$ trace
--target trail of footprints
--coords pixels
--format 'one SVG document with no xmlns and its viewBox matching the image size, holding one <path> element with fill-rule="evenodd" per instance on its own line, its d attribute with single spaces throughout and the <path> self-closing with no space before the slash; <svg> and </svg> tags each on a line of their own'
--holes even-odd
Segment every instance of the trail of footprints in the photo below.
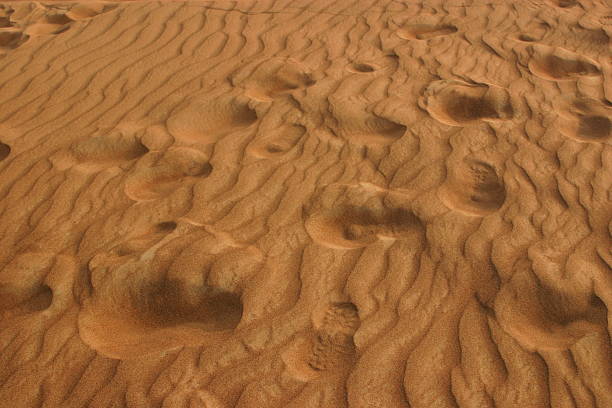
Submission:
<svg viewBox="0 0 612 408">
<path fill-rule="evenodd" d="M 95 1 L 94 2 L 57 5 L 44 5 L 40 3 L 18 3 L 12 6 L 8 5 L 0 5 L 0 55 L 4 55 L 26 43 L 32 37 L 59 34 L 69 29 L 74 22 L 89 19 L 112 10 L 118 6 Z"/>
<path fill-rule="evenodd" d="M 213 169 L 201 147 L 213 144 L 234 133 L 253 128 L 259 120 L 252 102 L 271 103 L 278 99 L 305 92 L 316 84 L 312 74 L 300 63 L 290 58 L 260 60 L 244 79 L 238 74 L 231 80 L 245 91 L 241 96 L 198 96 L 190 98 L 172 113 L 165 124 L 166 135 L 154 137 L 118 129 L 103 132 L 73 145 L 70 153 L 76 162 L 97 170 L 129 162 L 137 162 L 125 183 L 124 193 L 135 202 L 165 198 L 190 182 L 209 176 Z M 203 332 L 222 332 L 234 330 L 242 319 L 243 307 L 239 294 L 206 285 L 162 278 L 151 281 L 123 278 L 138 275 L 147 264 L 133 259 L 127 262 L 123 258 L 146 252 L 176 230 L 177 223 L 168 220 L 114 248 L 106 263 L 90 266 L 101 282 L 108 276 L 125 284 L 124 292 L 117 296 L 114 286 L 103 286 L 95 299 L 90 299 L 79 318 L 80 333 L 88 344 L 107 355 L 122 359 L 145 353 L 163 351 L 186 344 L 199 344 Z M 313 241 L 328 248 L 351 250 L 424 232 L 424 225 L 414 213 L 404 208 L 373 208 L 345 203 L 330 210 L 314 211 L 306 220 L 306 229 Z M 432 81 L 424 91 L 419 103 L 436 121 L 450 126 L 463 127 L 513 120 L 515 114 L 508 91 L 493 84 L 469 83 L 457 80 Z M 505 204 L 507 194 L 502 175 L 494 165 L 483 159 L 467 157 L 448 169 L 448 177 L 437 192 L 442 203 L 451 209 L 472 216 L 485 216 L 495 213 Z M 321 324 L 316 329 L 303 362 L 314 372 L 325 372 L 345 364 L 356 352 L 353 337 L 360 325 L 358 309 L 350 302 L 329 305 Z M 402 138 L 408 129 L 406 125 L 374 113 L 364 100 L 330 98 L 330 109 L 334 120 L 327 124 L 333 133 L 352 144 L 371 146 L 389 145 Z M 53 293 L 44 282 L 44 273 L 50 265 L 33 265 L 31 259 L 23 255 L 4 268 L 0 277 L 0 313 L 10 316 L 45 310 L 52 303 Z M 0 52 L 7 52 L 24 44 L 30 36 L 61 33 L 75 21 L 91 18 L 111 9 L 111 5 L 76 4 L 65 13 L 47 13 L 27 27 L 16 27 L 10 7 L 0 7 Z M 610 108 L 595 99 L 580 98 L 561 102 L 560 133 L 579 142 L 608 142 L 611 137 Z M 602 75 L 596 62 L 567 50 L 534 44 L 528 68 L 536 77 L 554 81 L 567 81 Z M 247 153 L 262 159 L 278 158 L 294 148 L 309 130 L 304 126 L 289 122 L 248 146 Z M 395 34 L 402 39 L 418 42 L 455 34 L 459 29 L 451 23 L 425 21 L 403 25 Z M 351 74 L 368 75 L 380 70 L 376 64 L 355 62 L 346 67 Z M 36 286 L 19 288 L 16 278 L 20 273 L 35 274 Z M 521 42 L 534 43 L 544 37 L 544 31 L 517 37 Z M 515 329 L 518 338 L 533 329 L 531 320 L 526 319 L 524 325 Z M 104 299 L 104 295 L 122 300 L 121 314 Z M 11 154 L 10 146 L 0 142 L 0 162 Z M 573 332 L 565 337 L 563 348 L 574 341 Z M 571 7 L 575 2 L 556 2 L 559 7 Z"/>
</svg>

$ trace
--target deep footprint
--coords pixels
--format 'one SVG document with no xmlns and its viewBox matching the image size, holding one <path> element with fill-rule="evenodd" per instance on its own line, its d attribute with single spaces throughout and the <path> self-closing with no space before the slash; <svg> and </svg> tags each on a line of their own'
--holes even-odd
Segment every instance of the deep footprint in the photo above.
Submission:
<svg viewBox="0 0 612 408">
<path fill-rule="evenodd" d="M 596 62 L 588 58 L 559 47 L 555 48 L 542 45 L 534 45 L 532 57 L 528 65 L 531 72 L 538 77 L 548 80 L 555 81 L 569 81 L 578 79 L 581 77 L 591 77 L 601 75 L 601 70 Z"/>
<path fill-rule="evenodd" d="M 449 170 L 449 176 L 439 190 L 439 195 L 443 203 L 450 209 L 459 211 L 469 215 L 484 216 L 491 214 L 499 210 L 505 201 L 506 197 L 505 187 L 496 172 L 494 167 L 482 161 L 473 159 L 466 159 L 455 168 Z"/>
<path fill-rule="evenodd" d="M 0 31 L 0 55 L 4 54 L 8 52 L 17 48 L 25 43 L 29 38 L 29 36 L 18 30 L 12 30 L 8 31 Z"/>
<path fill-rule="evenodd" d="M 243 309 L 239 295 L 203 285 L 199 286 L 191 286 L 179 281 L 163 280 L 156 282 L 140 282 L 136 287 L 132 283 L 128 293 L 108 293 L 104 296 L 113 296 L 112 301 L 102 299 L 100 295 L 87 301 L 79 317 L 79 330 L 84 341 L 93 348 L 107 356 L 120 359 L 136 358 L 151 353 L 160 352 L 185 345 L 194 345 L 206 338 L 219 338 L 235 328 L 241 320 Z"/>
<path fill-rule="evenodd" d="M 240 291 L 228 281 L 243 273 L 249 274 L 256 270 L 261 258 L 251 251 L 238 248 L 188 224 L 169 220 L 152 224 L 134 224 L 134 235 L 117 244 L 111 251 L 98 253 L 88 262 L 89 284 L 78 320 L 80 337 L 92 348 L 108 357 L 120 359 L 129 359 L 186 346 L 195 346 L 227 339 L 242 320 L 243 308 Z M 180 255 L 168 258 L 168 249 L 178 250 L 178 246 Z"/>
<path fill-rule="evenodd" d="M 530 271 L 520 271 L 514 275 L 510 281 L 503 285 L 495 300 L 495 314 L 503 328 L 526 349 L 534 351 L 538 350 L 566 350 L 583 337 L 598 332 L 607 333 L 607 310 L 605 304 L 594 294 L 589 295 L 572 293 L 576 288 L 564 287 L 554 288 L 536 278 Z"/>
<path fill-rule="evenodd" d="M 441 80 L 430 83 L 419 103 L 432 117 L 440 122 L 453 126 L 466 126 L 484 121 L 491 122 L 508 120 L 512 118 L 514 114 L 509 94 L 505 89 L 491 85 L 473 85 L 458 81 L 448 80 Z"/>
<path fill-rule="evenodd" d="M 604 143 L 612 140 L 612 123 L 610 119 L 612 115 L 612 110 L 600 101 L 590 98 L 579 98 L 571 100 L 566 99 L 557 104 L 557 110 L 560 116 L 557 126 L 561 134 L 569 138 L 580 142 L 595 143 Z"/>
</svg>

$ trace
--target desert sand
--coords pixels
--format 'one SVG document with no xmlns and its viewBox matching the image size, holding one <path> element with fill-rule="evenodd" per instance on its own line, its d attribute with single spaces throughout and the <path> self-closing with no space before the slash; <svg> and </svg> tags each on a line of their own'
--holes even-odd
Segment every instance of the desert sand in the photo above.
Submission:
<svg viewBox="0 0 612 408">
<path fill-rule="evenodd" d="M 184 2 L 0 2 L 0 408 L 42 407 L 329 408 L 561 408 L 612 407 L 611 307 L 612 303 L 612 63 L 611 59 L 612 9 L 604 0 L 217 0 Z"/>
</svg>

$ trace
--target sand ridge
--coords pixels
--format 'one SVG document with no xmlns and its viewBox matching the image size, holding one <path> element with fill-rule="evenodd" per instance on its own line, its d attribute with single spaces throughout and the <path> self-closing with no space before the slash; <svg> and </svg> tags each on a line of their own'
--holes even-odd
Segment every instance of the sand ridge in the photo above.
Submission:
<svg viewBox="0 0 612 408">
<path fill-rule="evenodd" d="M 482 407 L 612 407 L 609 309 L 612 302 L 611 202 L 612 166 L 610 7 L 602 0 L 441 1 L 214 0 L 183 2 L 22 2 L 0 2 L 0 407 L 379 407 L 383 408 Z"/>
</svg>

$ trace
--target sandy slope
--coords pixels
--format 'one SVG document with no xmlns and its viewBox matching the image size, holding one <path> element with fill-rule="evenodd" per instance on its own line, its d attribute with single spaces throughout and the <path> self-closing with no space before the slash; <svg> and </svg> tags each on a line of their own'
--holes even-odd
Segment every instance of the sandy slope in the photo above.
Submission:
<svg viewBox="0 0 612 408">
<path fill-rule="evenodd" d="M 221 0 L 184 3 L 1 3 L 0 8 L 0 407 L 378 407 L 382 408 L 487 407 L 612 407 L 612 385 L 609 310 L 612 303 L 611 244 L 612 112 L 611 12 L 604 2 L 592 0 L 280 1 Z"/>
</svg>

